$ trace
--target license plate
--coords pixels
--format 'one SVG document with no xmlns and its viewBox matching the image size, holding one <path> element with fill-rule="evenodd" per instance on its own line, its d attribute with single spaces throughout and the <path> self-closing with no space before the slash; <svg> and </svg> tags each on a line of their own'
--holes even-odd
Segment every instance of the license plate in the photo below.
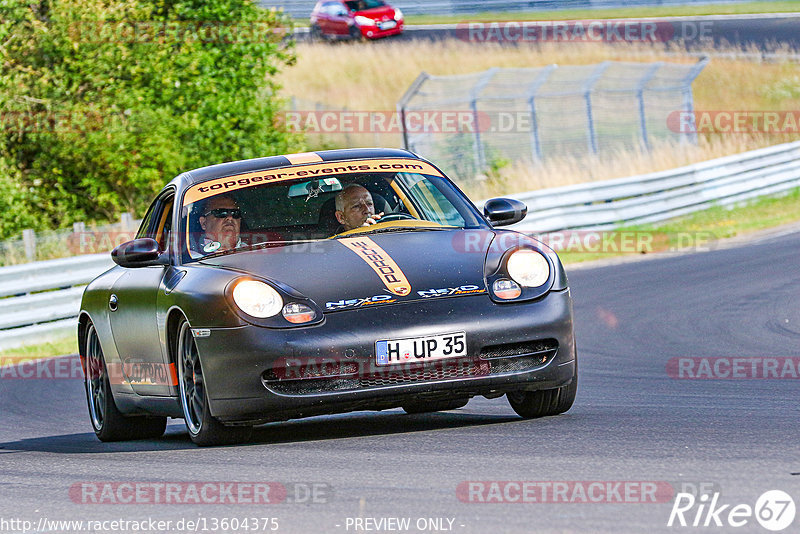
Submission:
<svg viewBox="0 0 800 534">
<path fill-rule="evenodd" d="M 392 29 L 396 27 L 397 24 L 396 21 L 385 21 L 383 22 L 379 22 L 378 25 L 379 29 L 384 30 Z"/>
<path fill-rule="evenodd" d="M 451 333 L 390 340 L 380 340 L 376 342 L 376 365 L 388 365 L 411 362 L 429 361 L 466 356 L 466 332 L 455 332 Z"/>
</svg>

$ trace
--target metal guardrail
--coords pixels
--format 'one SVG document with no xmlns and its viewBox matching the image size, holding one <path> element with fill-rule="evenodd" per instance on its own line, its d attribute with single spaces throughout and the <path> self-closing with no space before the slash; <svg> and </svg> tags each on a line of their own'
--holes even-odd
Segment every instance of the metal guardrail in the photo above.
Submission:
<svg viewBox="0 0 800 534">
<path fill-rule="evenodd" d="M 712 205 L 728 205 L 758 196 L 781 193 L 800 186 L 800 141 L 721 158 L 672 170 L 625 178 L 543 190 L 509 196 L 528 204 L 528 217 L 512 227 L 517 230 L 539 234 L 571 229 L 605 229 L 627 224 L 656 222 L 706 208 Z M 35 342 L 75 330 L 83 285 L 113 265 L 109 254 L 96 254 L 0 268 L 0 350 Z"/>
<path fill-rule="evenodd" d="M 113 265 L 110 255 L 106 253 L 37 262 L 0 268 L 0 339 L 0 350 L 38 342 L 44 342 L 75 331 L 77 314 L 80 308 L 81 295 L 86 284 Z"/>
<path fill-rule="evenodd" d="M 512 227 L 517 231 L 543 233 L 572 229 L 586 229 L 601 230 L 627 225 L 657 222 L 707 208 L 713 205 L 728 205 L 759 196 L 776 194 L 800 187 L 800 141 L 716 159 L 671 170 L 618 179 L 543 190 L 509 196 L 525 202 L 528 207 L 528 217 Z"/>
</svg>

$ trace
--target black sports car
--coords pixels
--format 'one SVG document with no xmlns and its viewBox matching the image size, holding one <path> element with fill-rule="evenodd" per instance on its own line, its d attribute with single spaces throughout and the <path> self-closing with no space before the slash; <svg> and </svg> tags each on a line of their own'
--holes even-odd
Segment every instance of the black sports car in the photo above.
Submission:
<svg viewBox="0 0 800 534">
<path fill-rule="evenodd" d="M 577 364 L 570 293 L 565 272 L 555 252 L 523 234 L 494 228 L 523 219 L 527 207 L 514 199 L 493 199 L 485 203 L 483 216 L 436 166 L 404 150 L 356 149 L 277 156 L 215 165 L 180 174 L 163 189 L 147 212 L 135 240 L 120 245 L 111 253 L 117 265 L 88 284 L 83 296 L 78 329 L 90 418 L 97 436 L 104 441 L 153 437 L 163 434 L 167 417 L 184 418 L 191 439 L 200 446 L 247 440 L 253 425 L 314 415 L 401 407 L 410 413 L 455 409 L 477 394 L 490 398 L 506 395 L 513 409 L 524 418 L 558 414 L 571 408 L 577 389 Z"/>
</svg>

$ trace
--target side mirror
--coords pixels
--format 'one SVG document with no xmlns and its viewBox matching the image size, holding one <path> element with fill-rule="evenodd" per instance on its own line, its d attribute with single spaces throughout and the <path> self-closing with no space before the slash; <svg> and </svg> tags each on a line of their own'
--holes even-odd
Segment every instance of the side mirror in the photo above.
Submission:
<svg viewBox="0 0 800 534">
<path fill-rule="evenodd" d="M 502 198 L 495 198 L 487 201 L 484 205 L 484 215 L 494 227 L 508 225 L 516 223 L 524 219 L 527 213 L 527 206 L 522 202 L 514 199 Z"/>
<path fill-rule="evenodd" d="M 165 264 L 160 259 L 159 245 L 154 239 L 148 238 L 141 238 L 123 243 L 116 247 L 111 253 L 112 258 L 115 263 L 123 267 L 132 268 Z"/>
</svg>

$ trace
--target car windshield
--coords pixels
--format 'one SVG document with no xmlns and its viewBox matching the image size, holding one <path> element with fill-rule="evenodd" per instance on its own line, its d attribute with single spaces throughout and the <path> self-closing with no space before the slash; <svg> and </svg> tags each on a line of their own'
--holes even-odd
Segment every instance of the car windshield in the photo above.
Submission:
<svg viewBox="0 0 800 534">
<path fill-rule="evenodd" d="M 351 11 L 361 11 L 374 8 L 381 7 L 386 5 L 384 1 L 378 0 L 353 0 L 351 1 L 347 1 L 345 2 L 348 7 Z"/>
<path fill-rule="evenodd" d="M 192 186 L 185 192 L 182 211 L 183 261 L 194 261 L 213 254 L 233 253 L 260 247 L 284 246 L 363 233 L 429 231 L 457 228 L 484 228 L 485 224 L 471 204 L 431 165 L 422 161 L 407 159 L 380 159 L 302 165 L 215 179 Z"/>
</svg>

